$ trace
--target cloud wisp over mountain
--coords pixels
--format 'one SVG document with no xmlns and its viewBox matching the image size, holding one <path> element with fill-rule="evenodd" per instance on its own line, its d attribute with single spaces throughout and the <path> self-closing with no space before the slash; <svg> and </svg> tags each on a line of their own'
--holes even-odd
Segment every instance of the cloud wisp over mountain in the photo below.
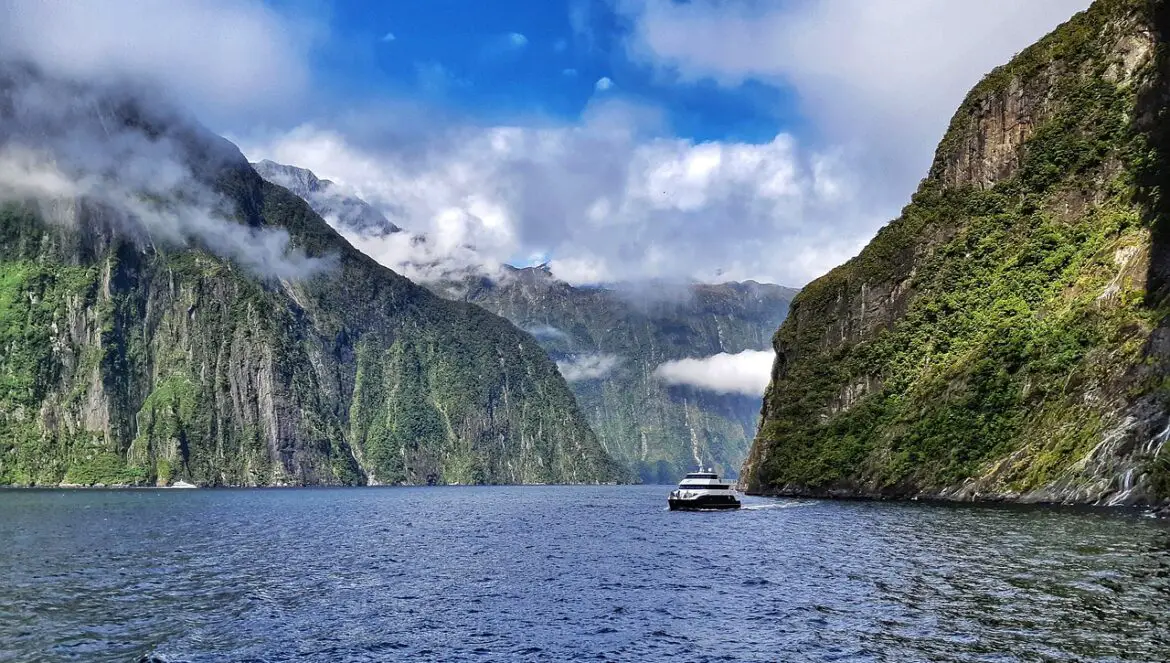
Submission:
<svg viewBox="0 0 1170 663">
<path fill-rule="evenodd" d="M 717 281 L 749 279 L 799 286 L 853 255 L 905 202 L 960 96 L 988 70 L 1087 4 L 1088 0 L 994 0 L 976 5 L 933 0 L 761 3 L 750 0 L 616 0 L 600 3 L 558 0 L 512 9 L 472 3 L 456 15 L 416 4 L 382 3 L 362 11 L 309 12 L 301 2 L 276 6 L 253 0 L 46 3 L 0 0 L 0 55 L 28 57 L 48 70 L 93 77 L 142 76 L 177 96 L 241 145 L 248 157 L 305 167 L 356 192 L 395 224 L 427 241 L 404 236 L 359 239 L 360 248 L 387 264 L 425 266 L 412 276 L 544 257 L 560 277 L 575 283 L 660 279 Z M 216 49 L 206 49 L 205 34 L 217 34 Z"/>
<path fill-rule="evenodd" d="M 596 354 L 580 355 L 557 362 L 558 368 L 566 381 L 571 382 L 602 379 L 608 375 L 621 364 L 621 358 L 612 354 L 598 353 Z"/>
<path fill-rule="evenodd" d="M 197 244 L 264 277 L 292 280 L 309 277 L 331 266 L 329 259 L 309 257 L 290 245 L 286 230 L 248 227 L 235 220 L 236 211 L 226 199 L 213 190 L 207 178 L 224 166 L 243 165 L 242 156 L 233 146 L 195 126 L 165 104 L 144 100 L 142 90 L 129 86 L 96 92 L 88 86 L 65 83 L 26 66 L 0 65 L 0 200 L 41 204 L 49 221 L 76 225 L 84 215 L 97 217 L 144 245 L 177 246 Z M 197 173 L 191 169 L 202 167 L 207 172 Z"/>
<path fill-rule="evenodd" d="M 500 263 L 535 253 L 550 255 L 550 267 L 560 277 L 574 283 L 655 278 L 694 278 L 705 281 L 746 279 L 799 281 L 836 263 L 856 247 L 834 235 L 828 222 L 853 203 L 836 175 L 838 165 L 831 155 L 804 153 L 793 136 L 783 134 L 766 144 L 701 143 L 674 138 L 639 139 L 636 114 L 622 104 L 600 104 L 595 114 L 578 127 L 457 129 L 433 141 L 421 155 L 408 146 L 363 141 L 361 149 L 339 132 L 306 126 L 267 142 L 244 146 L 247 153 L 307 167 L 324 177 L 345 182 L 402 228 L 425 233 L 443 254 L 474 246 L 478 259 Z M 793 234 L 814 235 L 818 249 L 784 248 Z M 401 238 L 387 238 L 387 249 L 366 245 L 370 251 L 397 256 Z M 729 231 L 737 234 L 737 242 L 727 241 Z"/>
<path fill-rule="evenodd" d="M 722 353 L 704 358 L 685 359 L 663 363 L 655 371 L 655 376 L 667 383 L 727 394 L 737 394 L 755 397 L 761 397 L 769 382 L 771 368 L 776 355 L 771 351 L 761 351 L 747 350 L 736 354 Z"/>
<path fill-rule="evenodd" d="M 247 118 L 270 117 L 304 101 L 311 77 L 309 53 L 328 28 L 305 16 L 277 11 L 260 0 L 163 0 L 79 2 L 0 0 L 0 57 L 33 61 L 48 73 L 99 82 L 130 77 L 159 85 L 202 117 L 233 118 L 246 123 Z"/>
</svg>

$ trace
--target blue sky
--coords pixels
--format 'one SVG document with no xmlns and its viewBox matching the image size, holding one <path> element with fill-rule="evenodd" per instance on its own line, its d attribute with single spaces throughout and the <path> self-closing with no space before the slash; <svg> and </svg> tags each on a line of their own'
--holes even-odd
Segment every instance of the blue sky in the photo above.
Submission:
<svg viewBox="0 0 1170 663">
<path fill-rule="evenodd" d="M 337 0 L 114 0 L 50 3 L 37 0 L 0 0 L 0 55 L 29 59 L 51 72 L 83 79 L 140 77 L 238 145 L 246 156 L 305 167 L 369 201 L 398 226 L 430 238 L 425 244 L 349 236 L 353 243 L 387 266 L 424 281 L 456 268 L 491 272 L 501 264 L 548 259 L 555 274 L 574 283 L 652 280 L 755 280 L 801 287 L 857 253 L 881 226 L 897 215 L 925 173 L 953 111 L 980 77 L 1088 5 L 1088 0 L 685 0 Z"/>
<path fill-rule="evenodd" d="M 770 141 L 780 130 L 806 130 L 792 90 L 749 80 L 728 88 L 706 79 L 683 84 L 627 57 L 624 42 L 631 30 L 629 21 L 606 2 L 497 0 L 477 3 L 464 0 L 404 0 L 396 2 L 359 1 L 340 3 L 323 14 L 331 24 L 331 38 L 313 55 L 313 68 L 333 99 L 365 99 L 378 96 L 407 97 L 453 109 L 487 124 L 534 116 L 554 121 L 575 122 L 597 93 L 597 82 L 604 78 L 613 82 L 612 95 L 661 109 L 665 132 L 696 140 Z"/>
</svg>

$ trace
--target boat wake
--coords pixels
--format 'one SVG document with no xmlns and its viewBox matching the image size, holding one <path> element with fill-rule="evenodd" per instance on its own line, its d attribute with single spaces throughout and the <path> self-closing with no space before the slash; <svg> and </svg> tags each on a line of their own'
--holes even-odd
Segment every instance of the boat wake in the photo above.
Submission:
<svg viewBox="0 0 1170 663">
<path fill-rule="evenodd" d="M 743 504 L 740 510 L 767 510 L 792 508 L 806 505 L 810 503 L 801 501 L 785 501 L 781 502 L 772 502 L 748 504 Z"/>
</svg>

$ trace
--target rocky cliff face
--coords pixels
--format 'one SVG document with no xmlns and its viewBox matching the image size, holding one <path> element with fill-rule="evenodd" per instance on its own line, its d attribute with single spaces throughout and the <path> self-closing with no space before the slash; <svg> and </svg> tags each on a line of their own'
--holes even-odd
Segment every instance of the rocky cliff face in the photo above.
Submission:
<svg viewBox="0 0 1170 663">
<path fill-rule="evenodd" d="M 264 179 L 283 187 L 310 203 L 315 211 L 340 232 L 349 232 L 378 236 L 399 232 L 399 228 L 365 201 L 330 180 L 321 180 L 312 172 L 306 169 L 276 163 L 268 160 L 250 164 Z"/>
<path fill-rule="evenodd" d="M 441 293 L 486 307 L 532 333 L 559 364 L 576 397 L 606 450 L 649 483 L 674 483 L 698 464 L 713 466 L 734 479 L 745 457 L 759 416 L 759 397 L 735 393 L 717 393 L 691 386 L 666 384 L 655 372 L 665 361 L 766 349 L 771 331 L 784 317 L 795 290 L 751 282 L 693 286 L 646 294 L 606 288 L 579 288 L 558 280 L 544 268 L 514 269 L 498 279 L 470 279 L 457 285 L 435 286 Z"/>
<path fill-rule="evenodd" d="M 629 475 L 602 450 L 552 361 L 531 336 L 477 307 L 438 298 L 352 249 L 302 199 L 260 177 L 232 145 L 130 95 L 45 79 L 30 68 L 6 65 L 0 72 L 1 169 L 0 194 L 0 485 L 166 484 L 179 480 L 208 485 L 360 484 L 364 483 L 589 482 L 623 480 Z"/>
<path fill-rule="evenodd" d="M 1161 502 L 1170 494 L 1170 452 L 1164 448 L 1170 429 L 1170 326 L 1167 322 L 1167 176 L 1167 5 L 1162 1 L 1100 0 L 976 85 L 955 115 L 927 176 L 900 217 L 883 229 L 859 256 L 803 289 L 774 340 L 777 359 L 764 403 L 763 420 L 742 477 L 750 491 L 760 493 L 908 496 L 1120 504 Z"/>
</svg>

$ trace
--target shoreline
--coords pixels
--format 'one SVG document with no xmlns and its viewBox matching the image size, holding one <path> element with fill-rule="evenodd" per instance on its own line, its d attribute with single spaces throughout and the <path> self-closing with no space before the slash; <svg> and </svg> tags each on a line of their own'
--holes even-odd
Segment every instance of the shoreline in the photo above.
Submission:
<svg viewBox="0 0 1170 663">
<path fill-rule="evenodd" d="M 1155 504 L 1146 503 L 1114 504 L 1105 503 L 1101 500 L 1093 502 L 1081 501 L 1063 501 L 1043 499 L 1022 499 L 1018 496 L 997 493 L 978 497 L 967 497 L 949 496 L 945 493 L 902 495 L 887 495 L 849 490 L 826 490 L 822 491 L 783 489 L 772 491 L 740 491 L 747 495 L 766 498 L 807 499 L 848 502 L 881 502 L 912 503 L 939 506 L 971 506 L 1013 509 L 1045 508 L 1090 511 L 1104 513 L 1132 513 L 1170 521 L 1170 502 Z"/>
<path fill-rule="evenodd" d="M 927 495 L 898 496 L 844 491 L 801 491 L 788 489 L 777 491 L 740 491 L 743 495 L 768 499 L 793 499 L 844 502 L 880 502 L 925 505 L 943 507 L 972 507 L 1014 510 L 1047 509 L 1149 517 L 1170 521 L 1170 504 L 1111 504 L 1084 502 L 1043 500 L 1023 500 L 997 495 L 983 499 L 957 498 L 937 494 Z M 117 491 L 188 490 L 214 491 L 245 490 L 390 489 L 428 488 L 432 489 L 475 488 L 544 487 L 656 486 L 652 484 L 447 484 L 439 485 L 417 484 L 389 485 L 226 485 L 202 486 L 182 482 L 166 486 L 142 485 L 87 485 L 67 484 L 26 486 L 14 485 L 0 486 L 0 492 L 41 491 Z"/>
</svg>

